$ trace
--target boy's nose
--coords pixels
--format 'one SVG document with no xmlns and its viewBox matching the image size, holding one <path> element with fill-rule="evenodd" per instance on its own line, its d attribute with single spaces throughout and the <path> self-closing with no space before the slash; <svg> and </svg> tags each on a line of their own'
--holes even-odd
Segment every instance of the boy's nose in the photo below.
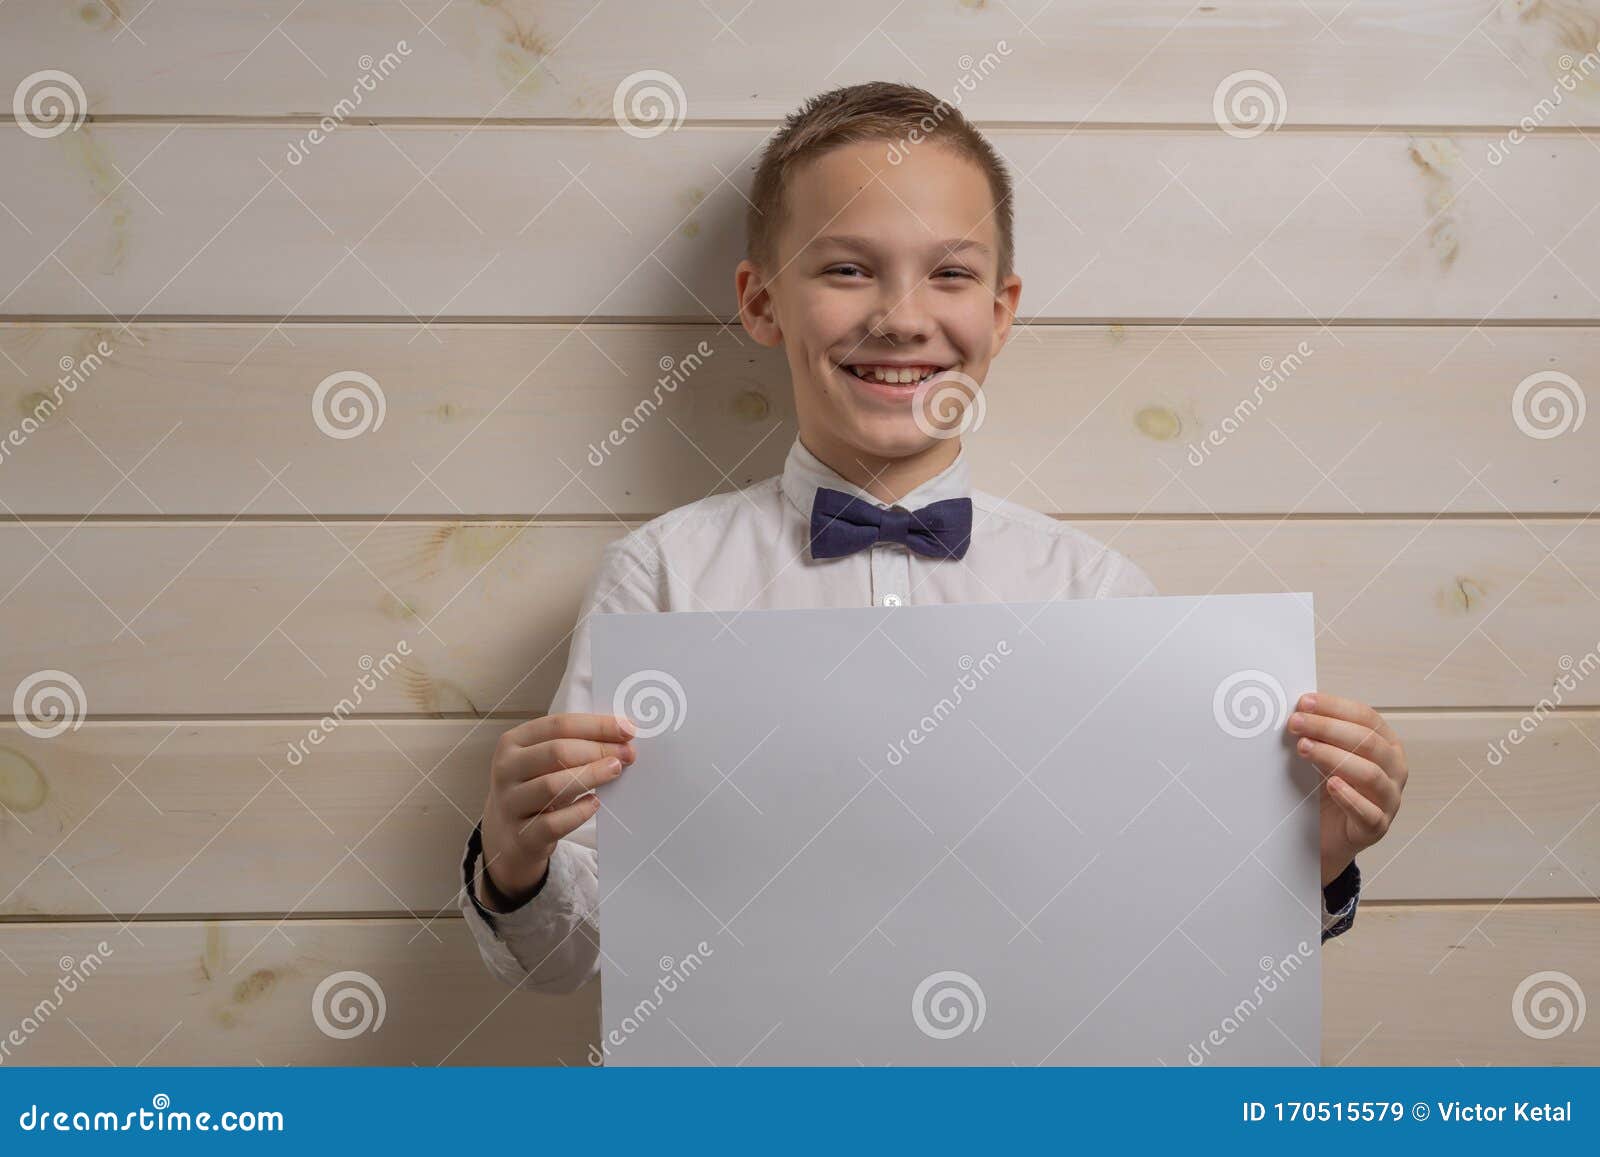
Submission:
<svg viewBox="0 0 1600 1157">
<path fill-rule="evenodd" d="M 900 343 L 925 338 L 930 330 L 927 311 L 918 303 L 916 292 L 912 293 L 902 299 L 890 303 L 884 308 L 871 328 L 873 336 Z"/>
</svg>

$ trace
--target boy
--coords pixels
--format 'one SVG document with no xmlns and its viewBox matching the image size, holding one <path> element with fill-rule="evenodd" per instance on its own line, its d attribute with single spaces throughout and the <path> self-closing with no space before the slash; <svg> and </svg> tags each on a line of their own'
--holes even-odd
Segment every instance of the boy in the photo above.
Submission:
<svg viewBox="0 0 1600 1157">
<path fill-rule="evenodd" d="M 781 475 L 677 508 L 609 544 L 580 612 L 566 670 L 548 714 L 505 731 L 494 755 L 483 818 L 467 843 L 460 907 L 488 968 L 507 983 L 550 993 L 572 991 L 598 972 L 595 787 L 616 778 L 635 757 L 629 722 L 593 710 L 588 631 L 589 614 L 954 602 L 1037 601 L 1153 595 L 1156 587 L 1135 564 L 1063 522 L 969 487 L 969 461 L 949 420 L 949 383 L 960 383 L 970 404 L 1011 329 L 1022 283 L 1012 268 L 1011 179 L 991 146 L 952 106 L 915 87 L 876 82 L 828 92 L 809 101 L 767 145 L 752 188 L 747 257 L 735 270 L 741 320 L 755 341 L 785 348 L 800 427 Z M 1397 811 L 1408 770 L 1400 743 L 1382 716 L 1360 702 L 1320 693 L 1304 696 L 1286 725 L 1325 778 L 1320 802 L 1324 940 L 1351 927 L 1360 889 L 1354 854 L 1381 839 Z M 937 391 L 916 383 L 938 372 Z"/>
</svg>

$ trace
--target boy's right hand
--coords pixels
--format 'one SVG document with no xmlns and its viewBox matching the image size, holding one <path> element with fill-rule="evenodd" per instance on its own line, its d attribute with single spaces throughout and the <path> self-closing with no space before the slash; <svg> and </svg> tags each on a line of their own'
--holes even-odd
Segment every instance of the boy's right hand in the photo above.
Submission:
<svg viewBox="0 0 1600 1157">
<path fill-rule="evenodd" d="M 627 720 L 608 714 L 568 713 L 531 719 L 501 734 L 491 763 L 489 789 L 482 820 L 482 872 L 478 882 L 479 900 L 492 910 L 508 911 L 526 902 L 545 874 L 557 842 L 595 814 L 600 804 L 592 789 L 615 778 L 637 757 L 630 740 L 637 730 Z"/>
</svg>

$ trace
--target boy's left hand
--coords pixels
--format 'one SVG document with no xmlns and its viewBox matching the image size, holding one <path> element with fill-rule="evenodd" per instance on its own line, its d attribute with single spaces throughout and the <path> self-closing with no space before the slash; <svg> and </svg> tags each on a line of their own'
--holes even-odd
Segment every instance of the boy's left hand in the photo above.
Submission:
<svg viewBox="0 0 1600 1157">
<path fill-rule="evenodd" d="M 1360 851 L 1374 844 L 1385 835 L 1398 811 L 1409 770 L 1401 742 L 1381 714 L 1362 702 L 1320 692 L 1303 695 L 1287 723 L 1288 732 L 1298 737 L 1296 752 L 1313 763 L 1324 776 L 1321 804 L 1321 874 L 1324 887 L 1337 877 Z"/>
</svg>

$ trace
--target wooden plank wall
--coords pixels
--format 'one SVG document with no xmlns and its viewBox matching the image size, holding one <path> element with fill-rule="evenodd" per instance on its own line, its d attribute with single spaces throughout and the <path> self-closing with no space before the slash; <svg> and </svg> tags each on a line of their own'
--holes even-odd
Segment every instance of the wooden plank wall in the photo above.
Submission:
<svg viewBox="0 0 1600 1157">
<path fill-rule="evenodd" d="M 46 739 L 12 719 L 0 741 L 0 1035 L 34 1015 L 61 977 L 100 955 L 102 967 L 4 1059 L 27 1064 L 582 1063 L 597 1026 L 597 989 L 555 999 L 507 991 L 484 971 L 452 905 L 458 850 L 482 805 L 488 756 L 499 731 L 548 704 L 581 592 L 604 544 L 644 518 L 778 471 L 795 427 L 783 363 L 727 323 L 754 153 L 781 117 L 824 87 L 888 77 L 956 96 L 1014 166 L 1025 322 L 990 377 L 987 427 L 969 441 L 980 486 L 1078 523 L 1144 564 L 1164 592 L 1313 590 L 1322 686 L 1374 701 L 1406 736 L 1414 775 L 1396 828 L 1361 860 L 1369 883 L 1356 930 L 1327 947 L 1325 1063 L 1600 1063 L 1600 1023 L 1541 1033 L 1539 992 L 1600 993 L 1600 678 L 1586 678 L 1600 646 L 1600 416 L 1581 417 L 1600 377 L 1600 4 L 1262 0 L 1234 4 L 718 3 L 323 0 L 21 0 L 0 7 L 0 77 L 9 85 L 75 83 L 76 129 L 0 134 L 0 689 L 63 670 L 82 686 L 82 725 Z M 369 973 L 388 1001 L 383 1031 L 338 1040 L 314 1028 L 309 1008 L 320 981 L 339 970 Z M 715 355 L 600 467 L 588 451 L 630 416 L 661 370 L 704 342 Z M 648 69 L 671 75 L 681 126 L 655 135 L 621 132 L 612 109 Z M 402 642 L 410 654 L 312 758 L 293 766 L 288 747 Z M 345 370 L 371 376 L 383 421 L 316 407 L 318 383 Z M 1243 83 L 1265 93 L 1278 127 L 1222 131 L 1216 98 Z M 1275 383 L 1243 421 L 1237 406 L 1270 373 Z M 1556 711 L 1524 718 L 1567 679 Z"/>
</svg>

